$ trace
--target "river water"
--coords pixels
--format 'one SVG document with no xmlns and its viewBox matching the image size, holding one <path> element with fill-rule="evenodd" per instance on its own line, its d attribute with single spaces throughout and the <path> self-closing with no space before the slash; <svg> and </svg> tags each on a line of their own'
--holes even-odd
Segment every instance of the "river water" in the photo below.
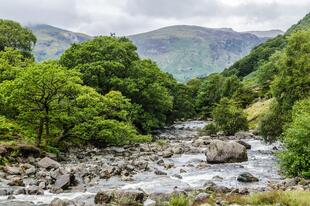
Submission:
<svg viewBox="0 0 310 206">
<path fill-rule="evenodd" d="M 283 178 L 279 175 L 279 170 L 277 166 L 277 160 L 273 153 L 273 147 L 280 147 L 277 143 L 270 145 L 266 144 L 256 137 L 243 140 L 253 147 L 248 151 L 248 161 L 240 163 L 214 164 L 202 164 L 206 162 L 206 157 L 204 153 L 186 153 L 178 155 L 174 155 L 170 158 L 165 159 L 165 162 L 170 162 L 174 164 L 173 168 L 167 170 L 153 162 L 151 166 L 167 172 L 166 176 L 157 175 L 152 171 L 141 172 L 133 176 L 133 180 L 129 182 L 127 181 L 122 181 L 120 177 L 113 177 L 108 180 L 100 180 L 96 185 L 86 188 L 86 192 L 72 192 L 57 194 L 52 194 L 46 191 L 44 195 L 33 196 L 29 195 L 17 195 L 15 200 L 10 200 L 11 204 L 14 201 L 30 201 L 36 204 L 42 203 L 47 204 L 57 197 L 63 199 L 77 199 L 93 201 L 93 197 L 98 191 L 106 189 L 141 189 L 147 193 L 160 193 L 171 192 L 176 188 L 183 190 L 201 188 L 206 181 L 210 180 L 218 185 L 225 186 L 231 188 L 242 188 L 246 187 L 255 191 L 259 191 L 267 186 L 269 182 L 277 182 Z M 158 138 L 168 139 L 173 142 L 182 142 L 190 145 L 192 142 L 191 137 L 196 137 L 199 129 L 205 126 L 208 122 L 200 121 L 189 121 L 177 123 L 161 132 Z M 236 180 L 237 176 L 243 172 L 249 172 L 259 178 L 259 182 L 251 183 L 241 183 Z M 0 196 L 0 205 L 5 204 L 9 205 L 6 196 Z M 187 173 L 180 173 L 180 169 L 184 169 Z M 181 179 L 175 175 L 183 176 Z M 69 162 L 66 164 L 74 164 Z"/>
</svg>

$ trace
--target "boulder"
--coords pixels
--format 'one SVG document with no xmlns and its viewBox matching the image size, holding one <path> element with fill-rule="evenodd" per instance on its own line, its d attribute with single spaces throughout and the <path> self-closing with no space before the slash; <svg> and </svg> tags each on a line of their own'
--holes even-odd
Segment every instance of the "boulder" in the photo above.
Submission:
<svg viewBox="0 0 310 206">
<path fill-rule="evenodd" d="M 59 162 L 58 164 L 58 162 L 54 160 L 49 158 L 50 157 L 46 157 L 42 159 L 37 163 L 39 167 L 45 168 L 48 169 L 54 168 L 56 169 L 60 167 L 61 166 Z"/>
<path fill-rule="evenodd" d="M 252 173 L 246 172 L 242 173 L 237 177 L 237 179 L 240 183 L 241 182 L 255 182 L 259 181 L 259 179 L 251 174 Z"/>
<path fill-rule="evenodd" d="M 241 162 L 246 161 L 248 160 L 246 148 L 242 145 L 236 142 L 227 142 L 219 140 L 214 140 L 210 142 L 210 143 L 207 147 L 206 158 L 207 156 L 207 162 L 210 163 L 226 163 Z"/>
<path fill-rule="evenodd" d="M 58 176 L 55 183 L 55 187 L 57 187 L 65 190 L 66 189 L 72 184 L 73 184 L 75 180 L 75 176 L 70 174 L 66 174 Z"/>
<path fill-rule="evenodd" d="M 20 177 L 15 177 L 13 178 L 12 178 L 10 182 L 7 184 L 10 186 L 25 186 L 25 185 L 22 178 Z"/>
<path fill-rule="evenodd" d="M 6 166 L 4 169 L 5 172 L 11 175 L 20 175 L 22 172 L 20 168 L 18 167 L 14 167 Z"/>
</svg>

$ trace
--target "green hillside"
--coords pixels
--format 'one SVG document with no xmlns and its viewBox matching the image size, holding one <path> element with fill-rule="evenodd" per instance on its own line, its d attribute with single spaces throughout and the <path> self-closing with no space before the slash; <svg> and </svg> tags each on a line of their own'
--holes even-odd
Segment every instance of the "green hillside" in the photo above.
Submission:
<svg viewBox="0 0 310 206">
<path fill-rule="evenodd" d="M 234 74 L 240 77 L 244 77 L 248 75 L 255 78 L 256 75 L 251 74 L 259 69 L 276 51 L 280 51 L 286 46 L 287 42 L 286 37 L 292 33 L 299 30 L 306 30 L 310 28 L 310 14 L 307 14 L 304 18 L 287 30 L 287 31 L 284 35 L 280 35 L 256 47 L 251 51 L 249 55 L 248 55 L 236 62 L 230 67 L 224 70 L 223 75 L 229 76 Z"/>
<path fill-rule="evenodd" d="M 195 77 L 204 76 L 214 72 L 219 72 L 239 59 L 248 53 L 251 49 L 265 40 L 265 38 L 259 38 L 253 34 L 236 32 L 231 29 L 213 29 L 195 26 L 172 26 L 141 34 L 135 35 L 128 37 L 138 46 L 138 52 L 142 57 L 151 59 L 157 62 L 160 68 L 174 75 L 177 80 L 184 81 L 191 79 Z"/>
<path fill-rule="evenodd" d="M 68 48 L 69 48 L 72 43 L 78 43 L 92 39 L 87 35 L 79 33 L 76 33 L 48 25 L 40 24 L 42 25 L 34 25 L 29 27 L 33 32 L 37 38 L 37 42 L 33 52 L 35 56 L 37 61 L 43 61 L 49 59 L 56 59 Z"/>
</svg>

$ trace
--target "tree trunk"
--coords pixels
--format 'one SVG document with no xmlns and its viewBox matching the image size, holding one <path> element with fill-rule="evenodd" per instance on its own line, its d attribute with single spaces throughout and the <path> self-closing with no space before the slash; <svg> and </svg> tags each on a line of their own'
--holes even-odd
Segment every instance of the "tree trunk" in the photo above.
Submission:
<svg viewBox="0 0 310 206">
<path fill-rule="evenodd" d="M 46 116 L 45 121 L 45 133 L 46 131 L 45 138 L 45 146 L 49 145 L 48 144 L 49 136 L 49 120 L 48 116 Z"/>
<path fill-rule="evenodd" d="M 37 143 L 36 143 L 39 148 L 41 144 L 41 140 L 43 131 L 43 125 L 44 123 L 42 118 L 41 117 L 39 124 L 39 126 L 37 130 Z"/>
<path fill-rule="evenodd" d="M 69 135 L 71 129 L 74 128 L 74 125 L 64 125 L 63 128 L 62 134 L 56 138 L 56 144 L 58 144 Z"/>
</svg>

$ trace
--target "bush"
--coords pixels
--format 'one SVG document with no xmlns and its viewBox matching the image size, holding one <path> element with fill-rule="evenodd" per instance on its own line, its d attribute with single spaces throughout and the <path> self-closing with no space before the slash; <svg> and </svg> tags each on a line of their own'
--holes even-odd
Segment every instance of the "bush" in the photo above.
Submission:
<svg viewBox="0 0 310 206">
<path fill-rule="evenodd" d="M 189 200 L 185 195 L 181 194 L 182 195 L 176 195 L 171 198 L 167 206 L 189 206 Z"/>
<path fill-rule="evenodd" d="M 234 101 L 227 98 L 222 98 L 219 104 L 214 108 L 212 112 L 212 116 L 214 120 L 217 127 L 225 133 L 223 134 L 229 135 L 233 135 L 237 132 L 243 130 L 248 130 L 248 124 L 246 116 L 242 109 L 240 109 Z"/>
<path fill-rule="evenodd" d="M 280 154 L 280 163 L 282 168 L 287 175 L 292 176 L 301 176 L 306 178 L 310 178 L 310 123 L 310 97 L 302 101 L 297 102 L 293 108 L 292 117 L 292 123 L 285 129 L 283 137 L 284 143 L 287 150 Z"/>
<path fill-rule="evenodd" d="M 220 130 L 219 129 L 216 125 L 217 124 L 211 123 L 209 124 L 207 124 L 203 129 L 201 132 L 203 135 L 213 135 L 218 134 L 216 133 Z"/>
<path fill-rule="evenodd" d="M 104 119 L 100 117 L 97 117 L 90 121 L 85 122 L 75 128 L 74 132 L 76 136 L 80 136 L 84 141 L 89 141 L 95 145 L 100 147 L 112 145 L 124 145 L 136 143 L 147 142 L 151 141 L 151 136 L 147 135 L 140 135 L 137 131 L 134 126 L 129 123 L 125 122 L 120 122 L 116 120 Z"/>
<path fill-rule="evenodd" d="M 281 110 L 276 102 L 273 102 L 270 109 L 264 114 L 259 123 L 258 130 L 260 135 L 262 135 L 265 140 L 265 141 L 270 142 L 276 141 L 277 137 L 282 133 L 282 127 L 285 117 L 285 116 L 281 111 Z"/>
</svg>

